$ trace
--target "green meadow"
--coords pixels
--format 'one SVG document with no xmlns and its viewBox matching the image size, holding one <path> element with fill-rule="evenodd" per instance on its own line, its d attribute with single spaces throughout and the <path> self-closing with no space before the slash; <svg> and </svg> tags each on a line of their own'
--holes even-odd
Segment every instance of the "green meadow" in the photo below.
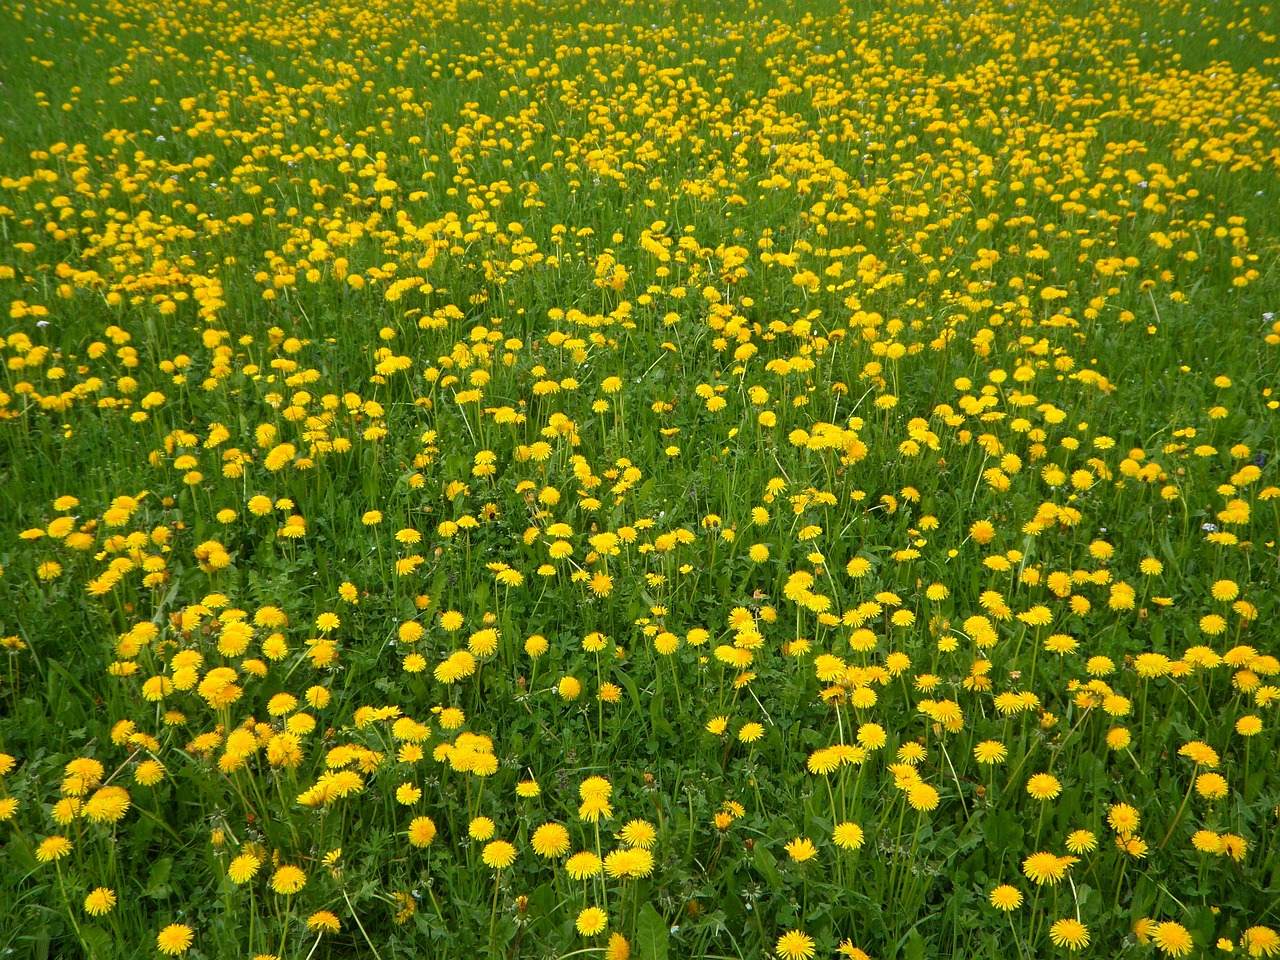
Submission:
<svg viewBox="0 0 1280 960">
<path fill-rule="evenodd" d="M 1275 642 L 1280 566 L 1280 16 L 1252 0 L 657 3 L 232 0 L 36 0 L 0 9 L 0 16 L 0 839 L 0 951 L 17 958 L 692 960 L 1275 956 L 1280 953 L 1280 663 Z"/>
</svg>

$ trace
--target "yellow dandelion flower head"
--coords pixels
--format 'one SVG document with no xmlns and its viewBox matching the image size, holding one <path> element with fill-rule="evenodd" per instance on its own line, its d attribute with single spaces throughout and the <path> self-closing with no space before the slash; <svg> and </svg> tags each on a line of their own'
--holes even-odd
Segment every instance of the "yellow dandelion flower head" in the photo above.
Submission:
<svg viewBox="0 0 1280 960">
<path fill-rule="evenodd" d="M 1134 807 L 1125 803 L 1118 803 L 1111 806 L 1107 815 L 1107 822 L 1117 834 L 1132 834 L 1139 828 L 1141 818 L 1139 813 Z"/>
<path fill-rule="evenodd" d="M 92 916 L 102 916 L 110 912 L 115 906 L 117 902 L 117 897 L 114 891 L 109 888 L 101 886 L 91 891 L 86 897 L 84 903 L 84 910 Z"/>
<path fill-rule="evenodd" d="M 805 862 L 814 858 L 817 854 L 817 848 L 809 838 L 800 837 L 789 841 L 784 848 L 791 858 L 797 862 Z"/>
<path fill-rule="evenodd" d="M 604 910 L 598 907 L 593 906 L 585 908 L 579 913 L 575 923 L 576 930 L 583 936 L 588 937 L 596 936 L 606 928 L 608 923 L 608 917 Z"/>
<path fill-rule="evenodd" d="M 165 927 L 157 934 L 156 941 L 159 952 L 166 955 L 175 956 L 185 953 L 190 947 L 194 939 L 194 934 L 191 928 L 186 925 L 174 923 Z"/>
<path fill-rule="evenodd" d="M 329 910 L 321 910 L 314 913 L 307 919 L 306 924 L 309 931 L 320 933 L 335 933 L 339 932 L 341 925 L 339 918 Z"/>
<path fill-rule="evenodd" d="M 1039 773 L 1031 776 L 1028 780 L 1026 786 L 1027 793 L 1037 800 L 1053 799 L 1061 793 L 1062 787 L 1061 781 L 1049 773 Z"/>
<path fill-rule="evenodd" d="M 1067 858 L 1062 858 L 1050 852 L 1038 852 L 1026 858 L 1023 862 L 1023 873 L 1038 886 L 1047 883 L 1051 885 L 1056 884 L 1062 880 L 1070 863 Z"/>
<path fill-rule="evenodd" d="M 228 876 L 235 884 L 243 884 L 250 880 L 257 872 L 262 862 L 253 852 L 246 852 L 234 857 L 228 866 Z"/>
<path fill-rule="evenodd" d="M 1280 934 L 1268 927 L 1259 925 L 1246 929 L 1240 939 L 1240 946 L 1247 951 L 1250 957 L 1270 957 L 1280 952 Z"/>
<path fill-rule="evenodd" d="M 1072 951 L 1080 950 L 1090 942 L 1090 936 L 1087 927 L 1079 921 L 1073 918 L 1058 919 L 1050 928 L 1049 935 L 1055 946 L 1064 947 Z"/>
<path fill-rule="evenodd" d="M 654 826 L 650 822 L 640 819 L 635 819 L 630 821 L 623 827 L 617 837 L 630 846 L 649 850 L 656 844 L 657 832 Z"/>
<path fill-rule="evenodd" d="M 427 847 L 432 843 L 438 831 L 433 820 L 427 816 L 420 816 L 414 818 L 410 823 L 408 830 L 408 838 L 411 845 L 418 848 Z"/>
<path fill-rule="evenodd" d="M 1194 945 L 1193 938 L 1187 929 L 1179 923 L 1171 921 L 1165 921 L 1154 925 L 1151 929 L 1149 936 L 1159 950 L 1172 957 L 1180 957 L 1190 953 Z"/>
<path fill-rule="evenodd" d="M 815 954 L 815 940 L 805 933 L 797 929 L 786 932 L 778 940 L 775 946 L 775 953 L 782 960 L 810 960 Z"/>
<path fill-rule="evenodd" d="M 36 859 L 42 863 L 53 862 L 61 859 L 69 855 L 73 848 L 72 842 L 66 838 L 58 835 L 53 835 L 43 840 L 39 845 L 36 851 Z"/>
<path fill-rule="evenodd" d="M 833 831 L 833 840 L 841 849 L 858 850 L 864 843 L 864 831 L 858 824 L 846 821 L 836 825 Z"/>
<path fill-rule="evenodd" d="M 1008 884 L 1001 884 L 993 889 L 989 895 L 989 901 L 993 907 L 1004 912 L 1009 912 L 1020 906 L 1023 901 L 1023 896 L 1018 889 Z"/>
<path fill-rule="evenodd" d="M 509 842 L 501 840 L 488 842 L 483 851 L 482 858 L 486 865 L 494 869 L 501 870 L 507 868 L 515 861 L 517 854 L 515 847 Z"/>
<path fill-rule="evenodd" d="M 578 881 L 587 879 L 599 875 L 603 867 L 603 861 L 593 852 L 585 851 L 574 854 L 567 859 L 564 866 L 566 871 L 573 880 Z"/>
<path fill-rule="evenodd" d="M 306 885 L 307 879 L 303 870 L 294 865 L 282 865 L 275 870 L 270 881 L 270 886 L 276 893 L 287 896 L 295 894 L 302 890 Z"/>
<path fill-rule="evenodd" d="M 531 845 L 537 855 L 546 858 L 559 857 L 568 851 L 570 842 L 568 830 L 561 824 L 552 822 L 541 825 L 535 830 L 531 839 Z"/>
<path fill-rule="evenodd" d="M 1178 752 L 1179 756 L 1190 759 L 1197 765 L 1212 769 L 1218 765 L 1219 759 L 1218 753 L 1212 748 L 1200 741 L 1191 741 L 1180 748 Z"/>
<path fill-rule="evenodd" d="M 1082 854 L 1097 849 L 1097 837 L 1091 830 L 1080 829 L 1071 832 L 1066 838 L 1065 845 L 1072 854 Z"/>
<path fill-rule="evenodd" d="M 911 785 L 907 790 L 907 799 L 912 808 L 921 812 L 933 811 L 939 805 L 940 797 L 937 790 L 929 784 L 921 782 Z"/>
</svg>

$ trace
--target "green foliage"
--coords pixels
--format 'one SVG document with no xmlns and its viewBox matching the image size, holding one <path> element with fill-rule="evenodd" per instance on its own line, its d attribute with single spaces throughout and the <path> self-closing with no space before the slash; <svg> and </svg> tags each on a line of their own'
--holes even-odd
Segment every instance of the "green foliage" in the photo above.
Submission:
<svg viewBox="0 0 1280 960">
<path fill-rule="evenodd" d="M 1270 8 L 1243 3 L 844 3 L 732 5 L 459 3 L 130 5 L 63 0 L 2 11 L 0 82 L 12 109 L 0 128 L 0 354 L 0 949 L 21 957 L 528 957 L 1031 957 L 1057 953 L 1269 956 L 1280 951 L 1275 631 L 1279 525 L 1275 185 L 1280 166 Z"/>
</svg>

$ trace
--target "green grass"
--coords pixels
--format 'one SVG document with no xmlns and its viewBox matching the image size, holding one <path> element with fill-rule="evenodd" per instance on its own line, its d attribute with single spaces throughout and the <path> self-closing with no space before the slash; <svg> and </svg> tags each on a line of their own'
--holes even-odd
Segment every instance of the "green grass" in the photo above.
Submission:
<svg viewBox="0 0 1280 960">
<path fill-rule="evenodd" d="M 808 957 L 989 957 L 1187 955 L 1280 950 L 1275 621 L 1280 529 L 1276 186 L 1280 154 L 1272 8 L 1254 4 L 752 4 L 413 4 L 121 5 L 65 1 L 5 10 L 0 61 L 0 290 L 11 307 L 0 322 L 0 815 L 0 947 L 22 957 L 152 957 L 164 946 L 199 957 Z M 567 827 L 570 850 L 544 858 L 532 838 L 549 821 Z M 606 872 L 575 881 L 563 857 L 582 850 L 605 858 Z M 611 809 L 592 822 L 581 786 L 606 778 Z M 1048 853 L 1061 881 L 1037 885 L 1026 859 Z M 517 852 L 499 871 L 480 817 Z M 1003 883 L 1023 897 L 1006 916 L 989 899 Z M 281 894 L 278 867 L 300 867 L 306 886 Z M 1026 785 L 1050 774 L 1057 795 L 1037 801 Z M 117 903 L 96 916 L 85 899 L 100 887 Z M 995 766 L 974 755 L 988 741 L 1005 748 Z"/>
</svg>

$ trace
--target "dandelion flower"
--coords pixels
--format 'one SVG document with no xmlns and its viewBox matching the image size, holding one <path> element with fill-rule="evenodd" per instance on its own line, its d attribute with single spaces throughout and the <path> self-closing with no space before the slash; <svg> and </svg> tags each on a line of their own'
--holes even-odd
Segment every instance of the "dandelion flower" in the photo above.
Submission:
<svg viewBox="0 0 1280 960">
<path fill-rule="evenodd" d="M 601 860 L 595 853 L 585 851 L 572 855 L 565 863 L 565 870 L 574 881 L 585 880 L 598 875 L 602 871 L 603 864 Z"/>
<path fill-rule="evenodd" d="M 1199 852 L 1218 854 L 1223 852 L 1223 844 L 1222 837 L 1214 831 L 1202 829 L 1195 832 L 1192 837 L 1192 845 Z"/>
<path fill-rule="evenodd" d="M 907 793 L 908 802 L 915 810 L 923 812 L 933 810 L 938 806 L 940 798 L 937 790 L 930 785 L 923 783 L 916 783 L 909 787 Z"/>
<path fill-rule="evenodd" d="M 1265 926 L 1254 926 L 1246 930 L 1241 937 L 1240 942 L 1241 947 L 1246 949 L 1250 957 L 1270 957 L 1280 951 L 1280 935 L 1270 928 Z"/>
<path fill-rule="evenodd" d="M 1235 581 L 1224 579 L 1213 583 L 1211 589 L 1211 594 L 1215 600 L 1222 602 L 1229 602 L 1236 599 L 1239 595 L 1239 587 Z"/>
<path fill-rule="evenodd" d="M 1207 799 L 1219 799 L 1226 796 L 1229 791 L 1229 786 L 1227 780 L 1219 774 L 1210 772 L 1201 775 L 1195 779 L 1195 789 L 1199 794 Z"/>
<path fill-rule="evenodd" d="M 906 764 L 914 765 L 922 762 L 925 758 L 927 753 L 923 744 L 915 741 L 911 741 L 900 746 L 897 755 L 899 761 Z"/>
<path fill-rule="evenodd" d="M 324 933 L 337 933 L 341 926 L 339 918 L 329 910 L 321 910 L 314 913 L 307 919 L 306 924 L 309 931 Z"/>
<path fill-rule="evenodd" d="M 611 851 L 604 859 L 604 868 L 610 877 L 627 879 L 648 876 L 652 871 L 654 864 L 653 854 L 648 850 L 636 847 Z"/>
<path fill-rule="evenodd" d="M 1023 863 L 1023 872 L 1028 878 L 1038 885 L 1048 884 L 1056 884 L 1064 877 L 1069 864 L 1067 860 L 1049 852 L 1038 852 L 1026 858 Z"/>
<path fill-rule="evenodd" d="M 608 922 L 607 914 L 599 907 L 592 906 L 583 909 L 578 915 L 575 926 L 580 934 L 588 937 L 597 935 L 604 930 Z"/>
<path fill-rule="evenodd" d="M 833 839 L 837 846 L 850 850 L 858 850 L 864 843 L 864 831 L 858 824 L 851 822 L 844 822 L 836 825 L 833 831 Z"/>
<path fill-rule="evenodd" d="M 1034 799 L 1042 801 L 1055 798 L 1061 793 L 1062 785 L 1058 779 L 1050 774 L 1044 773 L 1039 773 L 1030 777 L 1026 785 L 1027 793 Z"/>
<path fill-rule="evenodd" d="M 800 930 L 791 930 L 780 937 L 775 947 L 775 952 L 781 960 L 809 960 L 815 955 L 815 940 Z"/>
<path fill-rule="evenodd" d="M 175 956 L 185 953 L 190 947 L 194 938 L 191 928 L 183 924 L 174 923 L 167 926 L 157 934 L 157 949 L 163 954 Z"/>
<path fill-rule="evenodd" d="M 1086 670 L 1090 676 L 1098 677 L 1110 675 L 1114 671 L 1115 667 L 1114 661 L 1110 658 L 1102 655 L 1097 655 L 1089 658 L 1086 664 Z"/>
<path fill-rule="evenodd" d="M 412 783 L 407 782 L 401 784 L 397 787 L 395 796 L 398 803 L 408 806 L 413 805 L 422 795 L 422 790 Z"/>
<path fill-rule="evenodd" d="M 1116 846 L 1124 853 L 1138 859 L 1144 858 L 1148 854 L 1149 847 L 1141 837 L 1129 834 L 1118 834 L 1115 839 Z"/>
<path fill-rule="evenodd" d="M 1166 921 L 1155 925 L 1150 934 L 1151 939 L 1160 951 L 1174 957 L 1181 957 L 1190 952 L 1194 944 L 1191 936 L 1185 927 L 1178 923 L 1170 921 Z"/>
<path fill-rule="evenodd" d="M 795 862 L 805 862 L 817 856 L 817 850 L 813 842 L 806 838 L 801 837 L 793 839 L 785 845 L 785 850 Z"/>
<path fill-rule="evenodd" d="M 305 873 L 298 867 L 291 865 L 283 865 L 276 870 L 270 879 L 270 886 L 276 893 L 287 896 L 295 894 L 305 887 L 307 880 Z"/>
<path fill-rule="evenodd" d="M 1004 912 L 1008 912 L 1020 906 L 1023 900 L 1021 892 L 1011 885 L 1003 884 L 993 889 L 989 895 L 989 900 L 992 906 Z"/>
<path fill-rule="evenodd" d="M 261 864 L 261 860 L 252 853 L 242 853 L 233 859 L 228 867 L 228 875 L 232 882 L 238 884 L 246 883 L 256 874 Z"/>
<path fill-rule="evenodd" d="M 501 870 L 511 865 L 516 858 L 516 848 L 508 842 L 501 840 L 496 840 L 486 844 L 482 855 L 484 863 L 493 869 Z"/>
<path fill-rule="evenodd" d="M 1258 717 L 1254 715 L 1247 715 L 1238 719 L 1235 725 L 1236 732 L 1242 736 L 1249 737 L 1256 735 L 1262 730 L 1263 726 L 1262 720 Z"/>
<path fill-rule="evenodd" d="M 1052 942 L 1059 947 L 1064 947 L 1073 951 L 1081 949 L 1091 941 L 1087 927 L 1079 921 L 1073 918 L 1065 918 L 1056 921 L 1050 928 L 1049 935 Z"/>
<path fill-rule="evenodd" d="M 1140 823 L 1140 816 L 1137 810 L 1128 804 L 1121 803 L 1112 805 L 1107 815 L 1107 823 L 1119 834 L 1130 834 L 1136 832 Z"/>
<path fill-rule="evenodd" d="M 544 824 L 535 830 L 530 843 L 536 854 L 545 858 L 551 858 L 563 855 L 569 848 L 569 833 L 563 825 L 554 822 Z"/>
<path fill-rule="evenodd" d="M 437 832 L 436 825 L 430 817 L 424 816 L 414 817 L 410 824 L 408 830 L 408 838 L 411 845 L 420 848 L 429 846 L 433 841 Z"/>
<path fill-rule="evenodd" d="M 1092 851 L 1097 848 L 1097 838 L 1092 831 L 1081 829 L 1070 833 L 1066 839 L 1065 844 L 1072 854 L 1080 854 Z"/>
<path fill-rule="evenodd" d="M 652 824 L 644 820 L 637 819 L 628 822 L 621 831 L 619 835 L 620 839 L 628 845 L 648 850 L 652 848 L 656 841 L 656 830 Z"/>
<path fill-rule="evenodd" d="M 887 741 L 887 735 L 883 727 L 875 723 L 864 723 L 858 728 L 857 737 L 859 744 L 867 750 L 872 751 L 882 748 Z"/>
<path fill-rule="evenodd" d="M 556 690 L 559 696 L 564 700 L 568 701 L 575 700 L 581 693 L 581 683 L 577 678 L 567 675 L 561 678 L 557 685 Z"/>
<path fill-rule="evenodd" d="M 1107 746 L 1113 750 L 1121 750 L 1127 748 L 1131 742 L 1131 734 L 1125 727 L 1117 727 L 1111 729 L 1108 733 L 1106 739 Z"/>
<path fill-rule="evenodd" d="M 102 916 L 108 913 L 115 907 L 117 900 L 115 892 L 108 887 L 97 887 L 86 896 L 84 903 L 84 911 L 93 916 Z"/>
<path fill-rule="evenodd" d="M 849 958 L 849 960 L 870 960 L 869 954 L 854 945 L 851 939 L 847 938 L 839 943 L 837 951 L 840 956 Z"/>
<path fill-rule="evenodd" d="M 1007 749 L 1000 741 L 988 740 L 981 742 L 974 747 L 973 753 L 976 761 L 982 764 L 992 765 L 1001 763 L 1007 758 Z"/>
<path fill-rule="evenodd" d="M 603 796 L 597 795 L 590 795 L 583 800 L 579 807 L 579 815 L 581 819 L 593 823 L 598 822 L 602 817 L 606 819 L 611 818 L 613 814 L 612 804 Z"/>
<path fill-rule="evenodd" d="M 36 859 L 43 863 L 56 861 L 70 854 L 73 847 L 71 841 L 61 836 L 55 835 L 47 838 L 41 842 L 36 852 Z"/>
<path fill-rule="evenodd" d="M 1180 756 L 1190 759 L 1198 766 L 1203 766 L 1209 769 L 1215 768 L 1219 762 L 1219 756 L 1215 750 L 1202 742 L 1198 741 L 1191 741 L 1180 748 L 1178 752 Z"/>
</svg>

